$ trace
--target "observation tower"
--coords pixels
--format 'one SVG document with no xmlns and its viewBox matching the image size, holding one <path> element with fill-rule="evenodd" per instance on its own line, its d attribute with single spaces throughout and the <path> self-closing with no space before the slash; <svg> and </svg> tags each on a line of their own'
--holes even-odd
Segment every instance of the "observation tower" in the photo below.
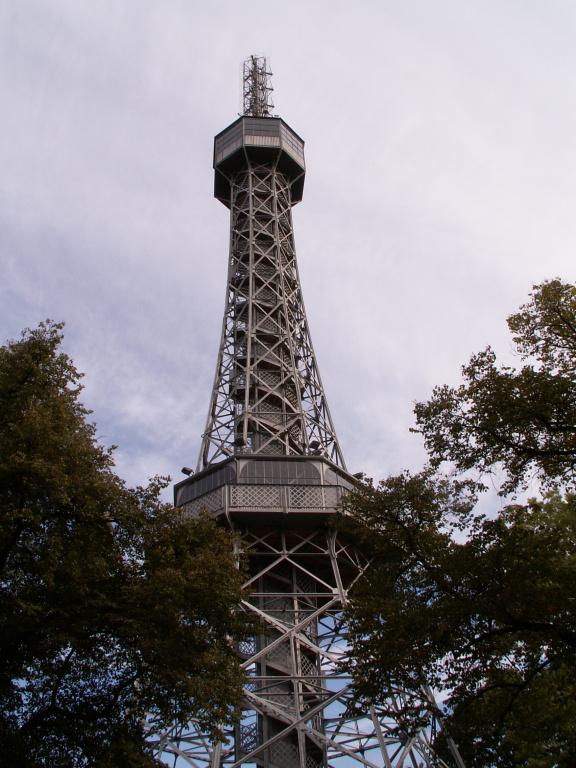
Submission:
<svg viewBox="0 0 576 768">
<path fill-rule="evenodd" d="M 238 648 L 247 676 L 241 723 L 224 733 L 225 741 L 214 745 L 193 723 L 156 736 L 156 755 L 169 765 L 199 768 L 359 768 L 394 768 L 409 767 L 463 768 L 455 747 L 445 738 L 449 763 L 436 756 L 433 743 L 442 726 L 432 713 L 418 729 L 408 731 L 399 714 L 405 699 L 402 691 L 391 691 L 387 707 L 362 706 L 352 696 L 351 680 L 337 669 L 348 644 L 342 614 L 348 591 L 368 565 L 363 553 L 328 527 L 326 522 L 355 480 L 346 469 L 328 407 L 312 345 L 297 269 L 291 210 L 302 198 L 305 172 L 304 141 L 279 117 L 272 115 L 270 73 L 265 59 L 253 56 L 243 64 L 244 113 L 214 139 L 215 196 L 230 210 L 230 246 L 224 320 L 209 411 L 196 472 L 175 486 L 175 504 L 190 516 L 205 508 L 238 535 L 238 549 L 249 556 L 249 599 L 243 604 L 267 629 Z M 431 711 L 429 694 L 423 693 L 422 711 Z"/>
</svg>

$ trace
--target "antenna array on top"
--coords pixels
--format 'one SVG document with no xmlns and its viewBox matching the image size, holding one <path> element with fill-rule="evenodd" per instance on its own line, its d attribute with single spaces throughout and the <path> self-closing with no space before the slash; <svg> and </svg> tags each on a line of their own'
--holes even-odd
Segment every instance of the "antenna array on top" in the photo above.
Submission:
<svg viewBox="0 0 576 768">
<path fill-rule="evenodd" d="M 272 73 L 268 69 L 266 57 L 259 57 L 252 55 L 243 63 L 243 114 L 247 116 L 260 117 L 271 117 L 271 111 L 274 107 L 271 97 L 273 89 L 270 82 Z"/>
</svg>

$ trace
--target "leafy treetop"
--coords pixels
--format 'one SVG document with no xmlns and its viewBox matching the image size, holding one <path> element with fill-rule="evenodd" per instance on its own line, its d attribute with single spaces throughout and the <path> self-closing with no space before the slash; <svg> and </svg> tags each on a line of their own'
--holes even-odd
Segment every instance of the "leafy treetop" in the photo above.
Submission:
<svg viewBox="0 0 576 768">
<path fill-rule="evenodd" d="M 360 697 L 385 704 L 390 691 L 401 688 L 406 732 L 415 726 L 428 704 L 421 696 L 421 685 L 428 684 L 443 692 L 443 710 L 447 732 L 453 737 L 468 768 L 572 768 L 576 763 L 576 498 L 576 287 L 554 279 L 534 288 L 530 301 L 508 320 L 523 366 L 518 370 L 498 364 L 491 348 L 473 357 L 463 369 L 464 382 L 459 388 L 436 387 L 429 402 L 416 405 L 418 431 L 423 434 L 432 464 L 420 473 L 387 478 L 376 487 L 369 481 L 361 483 L 347 499 L 338 525 L 372 556 L 372 566 L 354 588 L 347 612 L 350 631 L 350 651 L 347 666 Z M 503 471 L 506 477 L 500 495 L 525 487 L 534 474 L 545 489 L 544 497 L 520 505 L 510 498 L 492 517 L 479 514 L 475 498 L 483 485 L 465 477 Z M 437 473 L 442 462 L 452 462 L 453 471 L 448 478 Z M 438 735 L 437 748 L 442 753 L 442 738 Z"/>
<path fill-rule="evenodd" d="M 558 481 L 573 487 L 576 480 L 576 287 L 556 279 L 534 287 L 530 302 L 507 320 L 517 351 L 525 364 L 521 369 L 497 365 L 495 353 L 490 347 L 474 356 L 463 369 L 464 384 L 456 388 L 442 386 L 435 388 L 431 400 L 415 405 L 417 431 L 422 434 L 433 466 L 437 467 L 444 462 L 452 462 L 457 472 L 473 470 L 485 475 L 502 469 L 506 478 L 501 488 L 503 494 L 525 487 L 534 475 L 547 486 L 554 486 Z"/>
<path fill-rule="evenodd" d="M 112 454 L 95 440 L 95 426 L 86 420 L 89 413 L 78 400 L 81 376 L 61 349 L 62 325 L 47 322 L 0 349 L 0 747 L 3 765 L 30 768 L 48 765 L 54 768 L 123 766 L 145 768 L 156 764 L 146 743 L 143 721 L 158 729 L 196 717 L 215 734 L 219 723 L 229 721 L 240 701 L 242 677 L 234 646 L 249 631 L 246 618 L 237 609 L 241 596 L 242 572 L 232 554 L 232 537 L 207 517 L 191 521 L 158 498 L 167 481 L 158 477 L 147 486 L 130 490 L 114 472 Z"/>
</svg>

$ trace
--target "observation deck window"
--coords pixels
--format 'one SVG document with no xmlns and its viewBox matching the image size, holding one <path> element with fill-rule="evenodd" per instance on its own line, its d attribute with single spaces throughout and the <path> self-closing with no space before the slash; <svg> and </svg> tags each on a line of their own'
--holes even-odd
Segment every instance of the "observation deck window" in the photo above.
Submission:
<svg viewBox="0 0 576 768">
<path fill-rule="evenodd" d="M 321 485 L 320 471 L 311 462 L 301 462 L 257 460 L 248 462 L 239 472 L 239 482 L 243 483 L 256 484 L 301 485 Z"/>
<path fill-rule="evenodd" d="M 235 481 L 236 477 L 236 472 L 235 468 L 231 463 L 205 476 L 200 478 L 195 482 L 191 482 L 183 487 L 180 491 L 178 501 L 179 505 L 192 500 L 226 484 Z"/>
</svg>

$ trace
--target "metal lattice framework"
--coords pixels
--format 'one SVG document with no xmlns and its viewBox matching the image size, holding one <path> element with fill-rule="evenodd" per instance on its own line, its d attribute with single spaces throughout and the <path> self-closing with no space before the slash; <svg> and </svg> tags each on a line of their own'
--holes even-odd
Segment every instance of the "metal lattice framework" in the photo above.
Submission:
<svg viewBox="0 0 576 768">
<path fill-rule="evenodd" d="M 192 517 L 204 508 L 237 534 L 238 547 L 248 558 L 250 577 L 246 585 L 251 595 L 242 608 L 259 619 L 265 630 L 238 648 L 247 676 L 242 716 L 237 727 L 222 730 L 223 742 L 212 743 L 195 723 L 158 733 L 149 722 L 151 740 L 161 761 L 179 768 L 464 768 L 455 746 L 445 733 L 431 691 L 386 691 L 386 706 L 366 705 L 355 698 L 350 678 L 342 673 L 341 662 L 349 647 L 343 614 L 349 590 L 369 565 L 361 551 L 329 529 L 326 523 L 355 481 L 346 471 L 315 360 L 302 297 L 295 255 L 291 207 L 301 200 L 305 167 L 303 141 L 279 118 L 267 117 L 269 85 L 266 62 L 252 56 L 245 67 L 245 114 L 215 137 L 215 196 L 230 209 L 230 251 L 224 321 L 208 417 L 196 473 L 175 486 L 176 505 Z"/>
<path fill-rule="evenodd" d="M 327 530 L 287 531 L 265 530 L 249 531 L 240 539 L 240 546 L 249 555 L 253 574 L 246 585 L 252 592 L 243 609 L 257 616 L 268 631 L 239 647 L 247 677 L 242 724 L 223 733 L 224 743 L 212 744 L 192 723 L 183 729 L 156 734 L 157 756 L 179 767 L 210 768 L 237 768 L 254 765 L 278 768 L 334 768 L 350 766 L 372 768 L 433 768 L 464 768 L 454 744 L 442 732 L 442 723 L 430 691 L 410 696 L 400 690 L 390 691 L 387 707 L 361 706 L 353 695 L 351 680 L 338 669 L 347 647 L 347 635 L 342 613 L 349 588 L 368 565 L 359 550 Z M 446 760 L 439 759 L 437 751 L 441 741 L 447 754 Z"/>
<path fill-rule="evenodd" d="M 231 235 L 227 298 L 216 375 L 198 469 L 241 451 L 250 454 L 303 455 L 320 450 L 339 466 L 344 464 L 316 363 L 304 307 L 295 254 L 291 209 L 291 178 L 278 170 L 276 162 L 256 162 L 249 154 L 245 159 L 247 167 L 230 176 Z"/>
<path fill-rule="evenodd" d="M 270 79 L 272 74 L 269 70 L 266 58 L 252 55 L 243 63 L 243 103 L 245 115 L 257 117 L 270 116 L 274 106 L 271 99 L 272 88 Z"/>
</svg>

